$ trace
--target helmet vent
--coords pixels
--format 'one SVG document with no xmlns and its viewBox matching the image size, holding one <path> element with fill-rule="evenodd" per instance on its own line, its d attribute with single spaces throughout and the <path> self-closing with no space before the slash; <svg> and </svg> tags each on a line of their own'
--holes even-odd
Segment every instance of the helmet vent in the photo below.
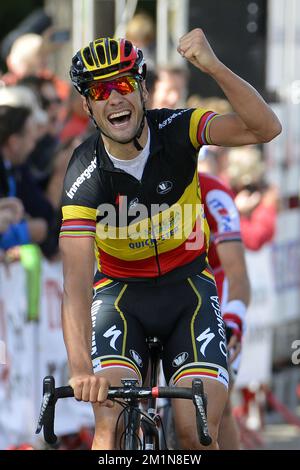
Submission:
<svg viewBox="0 0 300 470">
<path fill-rule="evenodd" d="M 125 45 L 124 52 L 125 56 L 129 56 L 131 53 L 132 49 L 132 45 L 129 41 L 125 41 Z"/>
<path fill-rule="evenodd" d="M 93 58 L 92 57 L 91 52 L 89 47 L 88 47 L 84 49 L 83 54 L 84 57 L 89 66 L 93 66 L 94 64 Z"/>
<path fill-rule="evenodd" d="M 118 45 L 116 41 L 110 41 L 110 44 L 111 58 L 113 62 L 118 56 Z"/>
<path fill-rule="evenodd" d="M 104 49 L 102 45 L 97 45 L 96 48 L 98 57 L 101 64 L 105 65 L 106 63 L 106 61 Z"/>
</svg>

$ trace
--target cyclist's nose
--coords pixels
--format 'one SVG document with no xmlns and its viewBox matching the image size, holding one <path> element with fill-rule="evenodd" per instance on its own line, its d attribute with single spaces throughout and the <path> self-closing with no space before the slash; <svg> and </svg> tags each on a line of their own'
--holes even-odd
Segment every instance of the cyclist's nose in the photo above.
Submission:
<svg viewBox="0 0 300 470">
<path fill-rule="evenodd" d="M 111 104 L 117 104 L 121 102 L 123 98 L 121 94 L 117 91 L 113 89 L 110 94 L 109 98 L 108 98 Z"/>
</svg>

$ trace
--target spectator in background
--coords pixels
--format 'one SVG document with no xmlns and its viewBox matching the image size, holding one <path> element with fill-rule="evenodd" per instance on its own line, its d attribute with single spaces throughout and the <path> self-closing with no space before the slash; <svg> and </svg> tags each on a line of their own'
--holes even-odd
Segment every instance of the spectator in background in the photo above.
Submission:
<svg viewBox="0 0 300 470">
<path fill-rule="evenodd" d="M 278 190 L 273 186 L 268 185 L 265 180 L 265 165 L 262 159 L 261 151 L 256 147 L 251 146 L 230 149 L 228 153 L 228 168 L 227 172 L 230 185 L 236 194 L 235 201 L 240 213 L 242 238 L 247 249 L 258 251 L 264 244 L 269 242 L 273 239 L 276 228 L 276 222 L 278 206 Z"/>
<path fill-rule="evenodd" d="M 47 14 L 44 8 L 38 8 L 33 11 L 27 16 L 12 30 L 2 39 L 0 46 L 0 54 L 4 61 L 7 57 L 11 49 L 12 45 L 18 37 L 25 34 L 30 33 L 42 34 L 43 32 L 51 27 L 53 22 L 52 17 Z"/>
<path fill-rule="evenodd" d="M 1 80 L 7 85 L 13 85 L 25 77 L 34 75 L 39 77 L 52 78 L 56 89 L 61 99 L 66 99 L 69 93 L 69 85 L 65 82 L 54 75 L 48 67 L 49 56 L 55 52 L 62 44 L 51 42 L 51 35 L 53 30 L 49 29 L 42 35 L 31 33 L 25 34 L 19 37 L 15 40 L 7 57 L 7 64 L 8 72 L 1 77 Z"/>
<path fill-rule="evenodd" d="M 47 238 L 48 223 L 52 222 L 53 212 L 51 204 L 47 201 L 40 190 L 26 165 L 26 160 L 36 143 L 37 138 L 34 119 L 30 109 L 25 107 L 14 107 L 3 105 L 0 108 L 0 176 L 1 181 L 0 192 L 0 197 L 6 197 L 10 196 L 20 198 L 24 206 L 26 218 L 8 229 L 2 236 L 0 245 L 4 250 L 16 245 L 30 243 L 41 243 Z"/>
<path fill-rule="evenodd" d="M 47 137 L 47 134 L 49 126 L 49 118 L 47 112 L 42 109 L 39 103 L 36 93 L 24 85 L 17 85 L 15 86 L 9 86 L 0 88 L 0 105 L 6 105 L 14 107 L 24 106 L 31 109 L 35 124 L 36 136 L 36 145 L 33 153 L 38 149 L 38 167 L 43 167 L 45 168 L 42 173 L 35 169 L 34 160 L 32 163 L 30 155 L 27 160 L 28 164 L 37 180 L 42 182 L 43 176 L 45 171 L 48 172 L 46 163 L 47 161 L 44 154 L 50 153 L 52 157 L 54 149 L 51 149 L 50 143 L 46 141 L 44 145 L 40 148 L 39 142 L 44 142 Z"/>
<path fill-rule="evenodd" d="M 66 104 L 67 108 L 66 113 L 67 114 L 60 134 L 60 140 L 64 143 L 76 137 L 83 135 L 88 129 L 89 124 L 90 120 L 83 108 L 83 101 L 81 96 L 77 93 L 75 89 L 72 89 L 67 103 Z"/>
<path fill-rule="evenodd" d="M 189 107 L 202 107 L 206 109 L 210 109 L 219 114 L 224 114 L 229 113 L 233 111 L 231 106 L 229 102 L 225 99 L 224 99 L 217 97 L 211 97 L 203 98 L 198 95 L 192 95 L 187 99 L 187 103 Z"/>
<path fill-rule="evenodd" d="M 276 222 L 278 206 L 278 189 L 267 184 L 264 178 L 265 174 L 265 165 L 262 159 L 261 151 L 256 147 L 252 146 L 232 148 L 227 148 L 211 146 L 202 148 L 200 152 L 198 166 L 199 171 L 211 174 L 221 179 L 223 183 L 232 189 L 236 195 L 235 202 L 240 214 L 242 238 L 246 248 L 254 251 L 258 250 L 266 243 L 272 241 L 276 228 Z"/>
<path fill-rule="evenodd" d="M 155 109 L 166 108 L 173 109 L 185 107 L 186 103 L 188 72 L 186 69 L 179 67 L 162 67 L 157 72 L 157 79 L 153 90 L 152 101 L 152 107 Z"/>
<path fill-rule="evenodd" d="M 26 87 L 30 89 L 34 92 L 36 96 L 40 106 L 48 116 L 48 124 L 47 133 L 52 135 L 57 136 L 61 130 L 62 124 L 61 113 L 62 115 L 62 99 L 58 96 L 53 78 L 36 76 L 34 75 L 29 75 L 20 80 L 18 84 Z"/>
<path fill-rule="evenodd" d="M 227 171 L 228 165 L 228 153 L 229 149 L 224 147 L 210 146 L 205 146 L 201 148 L 199 153 L 198 166 L 198 170 L 204 173 L 208 173 L 218 178 L 228 187 L 230 186 L 228 179 Z"/>
<path fill-rule="evenodd" d="M 47 65 L 47 57 L 43 50 L 43 39 L 41 35 L 32 33 L 28 33 L 20 36 L 13 43 L 6 60 L 8 70 L 7 74 L 3 75 L 2 79 L 4 83 L 9 85 L 14 84 L 19 80 L 28 75 L 39 75 L 44 71 Z"/>
<path fill-rule="evenodd" d="M 46 68 L 47 62 L 46 54 L 43 54 L 43 38 L 38 34 L 29 33 L 21 36 L 15 40 L 9 53 L 6 62 L 9 73 L 2 78 L 9 83 L 14 84 L 20 79 L 28 75 L 40 74 Z"/>
<path fill-rule="evenodd" d="M 0 263 L 5 257 L 5 252 L 2 248 L 3 245 L 2 240 L 3 235 L 7 237 L 7 234 L 13 230 L 16 225 L 21 221 L 24 215 L 24 208 L 22 202 L 18 199 L 13 197 L 1 198 L 0 196 Z"/>
<path fill-rule="evenodd" d="M 147 69 L 155 69 L 155 25 L 153 20 L 151 16 L 144 12 L 141 12 L 134 15 L 132 19 L 127 23 L 126 34 L 126 38 L 130 41 L 137 47 L 143 50 L 143 54 L 147 63 Z"/>
<path fill-rule="evenodd" d="M 36 127 L 36 133 L 37 139 L 40 139 L 46 132 L 48 124 L 48 118 L 47 113 L 43 111 L 34 92 L 25 86 L 17 85 L 15 86 L 6 86 L 0 87 L 0 105 L 5 105 L 15 107 L 24 106 L 30 109 L 32 113 Z"/>
<path fill-rule="evenodd" d="M 13 170 L 18 176 L 18 190 L 22 192 L 22 198 L 26 203 L 26 212 L 36 217 L 46 218 L 47 224 L 47 239 L 40 245 L 45 257 L 51 258 L 57 255 L 58 249 L 58 241 L 59 223 L 61 216 L 56 209 L 57 201 L 60 197 L 65 165 L 68 161 L 68 152 L 62 149 L 56 130 L 60 128 L 61 124 L 57 124 L 58 119 L 61 123 L 60 114 L 61 104 L 51 79 L 30 76 L 23 79 L 21 85 L 5 87 L 0 90 L 0 104 L 16 107 L 22 106 L 31 107 L 37 132 L 36 144 L 34 149 L 26 158 L 26 162 Z M 66 148 L 70 143 L 69 138 L 64 144 Z"/>
<path fill-rule="evenodd" d="M 71 157 L 76 147 L 82 142 L 82 138 L 78 137 L 74 137 L 67 140 L 61 144 L 54 156 L 53 161 L 53 168 L 52 175 L 46 190 L 46 194 L 48 199 L 51 203 L 54 209 L 58 211 L 59 230 L 60 229 L 61 217 L 60 205 L 61 203 L 61 196 L 65 174 Z"/>
<path fill-rule="evenodd" d="M 23 218 L 24 212 L 24 208 L 22 203 L 19 199 L 12 197 L 5 198 L 0 198 L 0 236 L 5 233 L 11 224 L 19 222 Z"/>
<path fill-rule="evenodd" d="M 38 141 L 35 148 L 28 158 L 28 163 L 34 176 L 43 190 L 46 188 L 52 173 L 53 167 L 53 157 L 60 143 L 59 135 L 63 125 L 62 106 L 62 101 L 58 95 L 52 78 L 39 77 L 35 76 L 27 76 L 20 81 L 19 84 L 30 89 L 36 96 L 40 106 L 43 110 L 47 117 L 47 124 L 44 129 L 44 133 Z"/>
</svg>

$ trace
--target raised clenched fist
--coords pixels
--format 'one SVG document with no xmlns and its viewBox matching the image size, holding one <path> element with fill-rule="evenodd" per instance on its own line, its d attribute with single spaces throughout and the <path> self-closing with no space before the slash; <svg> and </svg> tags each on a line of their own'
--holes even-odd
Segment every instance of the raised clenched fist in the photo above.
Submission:
<svg viewBox="0 0 300 470">
<path fill-rule="evenodd" d="M 204 72 L 209 74 L 213 74 L 220 65 L 220 61 L 219 61 L 206 38 L 206 37 L 202 29 L 198 28 L 189 32 L 180 38 L 179 43 L 177 49 L 183 58 L 185 58 L 195 66 Z"/>
</svg>

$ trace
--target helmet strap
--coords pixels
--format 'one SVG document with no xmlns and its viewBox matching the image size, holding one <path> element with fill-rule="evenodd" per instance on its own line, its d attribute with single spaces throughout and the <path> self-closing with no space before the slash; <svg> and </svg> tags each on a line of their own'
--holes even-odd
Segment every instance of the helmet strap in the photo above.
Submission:
<svg viewBox="0 0 300 470">
<path fill-rule="evenodd" d="M 97 130 L 101 131 L 94 117 L 93 112 L 91 106 L 89 102 L 88 96 L 85 95 L 87 105 L 89 112 L 90 117 L 92 120 Z"/>
<path fill-rule="evenodd" d="M 138 151 L 142 151 L 144 149 L 143 148 L 138 141 L 139 137 L 140 138 L 144 128 L 146 115 L 145 101 L 143 97 L 141 84 L 139 82 L 139 87 L 140 95 L 142 103 L 143 109 L 143 115 L 141 120 L 140 125 L 136 134 L 134 138 L 133 139 L 133 143 L 136 148 Z"/>
</svg>

